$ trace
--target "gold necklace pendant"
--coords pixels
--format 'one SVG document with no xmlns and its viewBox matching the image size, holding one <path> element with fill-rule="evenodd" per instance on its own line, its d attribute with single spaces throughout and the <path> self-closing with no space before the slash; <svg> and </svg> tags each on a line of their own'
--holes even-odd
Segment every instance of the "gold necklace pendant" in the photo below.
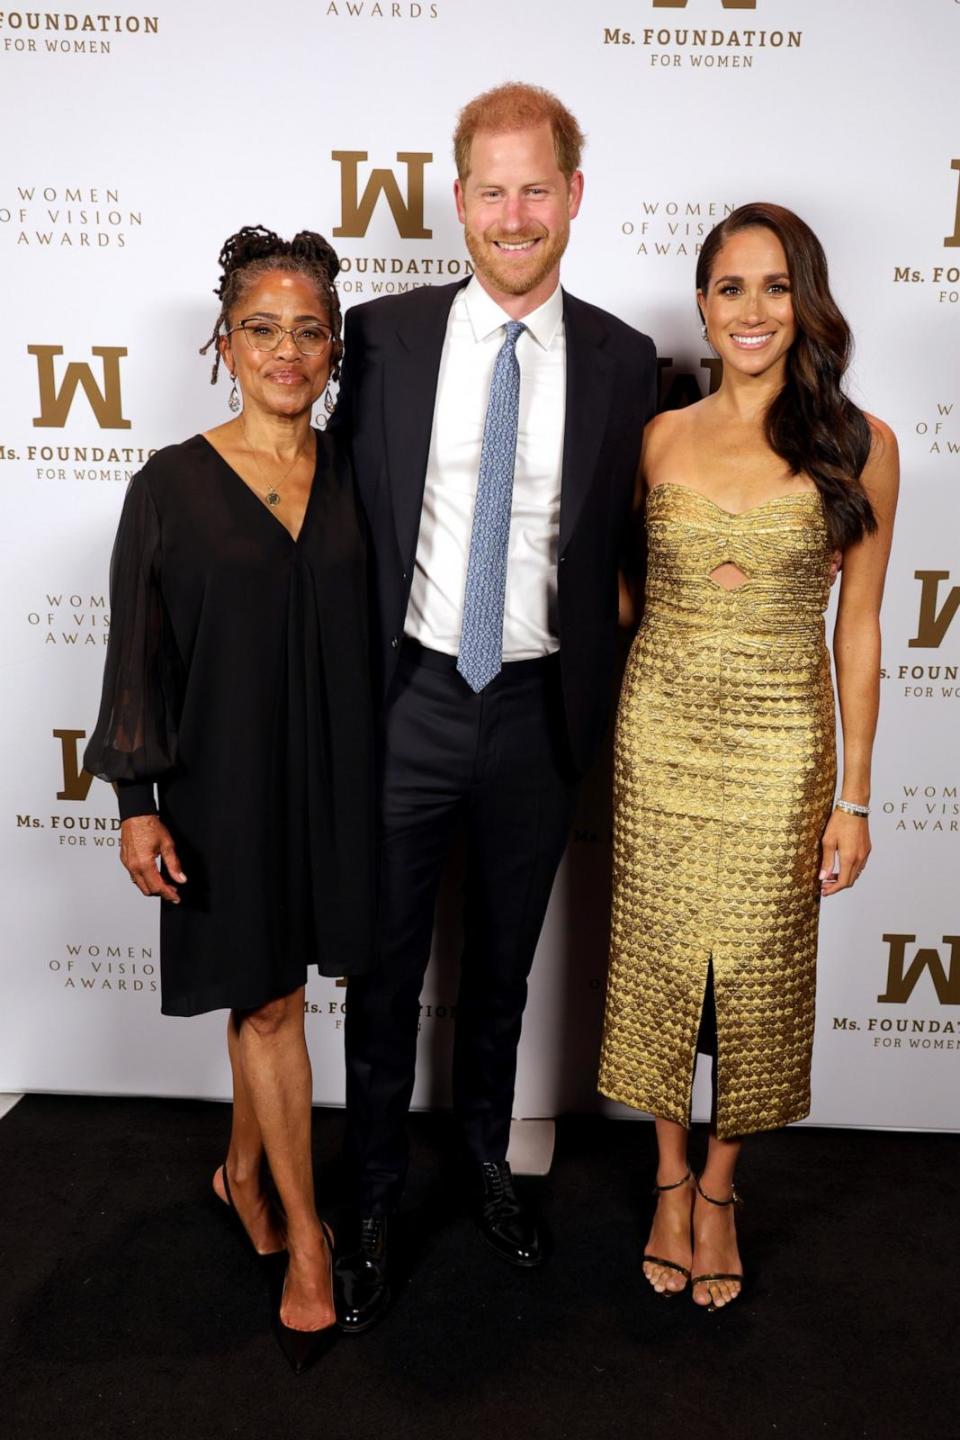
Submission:
<svg viewBox="0 0 960 1440">
<path fill-rule="evenodd" d="M 281 503 L 282 497 L 279 492 L 280 487 L 285 483 L 292 473 L 304 452 L 298 450 L 292 463 L 280 480 L 265 491 L 261 490 L 257 492 L 270 508 L 274 508 Z M 247 449 L 262 483 L 264 479 L 263 471 L 248 437 L 244 416 L 242 411 L 239 418 Z"/>
</svg>

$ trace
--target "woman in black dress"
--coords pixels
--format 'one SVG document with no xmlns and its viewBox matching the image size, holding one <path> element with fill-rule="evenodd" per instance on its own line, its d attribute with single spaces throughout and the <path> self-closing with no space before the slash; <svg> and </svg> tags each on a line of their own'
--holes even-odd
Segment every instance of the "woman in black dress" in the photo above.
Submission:
<svg viewBox="0 0 960 1440">
<path fill-rule="evenodd" d="M 277 1334 L 298 1369 L 334 1334 L 330 1232 L 315 1213 L 311 1159 L 311 1073 L 304 1033 L 304 987 L 309 964 L 329 976 L 360 974 L 371 962 L 373 909 L 372 715 L 367 654 L 365 553 L 361 519 L 348 459 L 334 437 L 311 428 L 311 408 L 338 372 L 341 352 L 336 254 L 322 237 L 305 231 L 289 243 L 257 226 L 228 239 L 221 253 L 220 312 L 211 342 L 234 380 L 230 400 L 236 419 L 157 453 L 130 483 L 110 571 L 112 623 L 100 715 L 85 757 L 87 769 L 118 785 L 122 862 L 141 892 L 161 898 L 162 1010 L 181 1017 L 226 1007 L 234 1102 L 228 1155 L 212 1180 L 217 1195 L 235 1210 L 258 1254 L 289 1251 Z M 267 1171 L 283 1211 L 271 1205 Z"/>
</svg>

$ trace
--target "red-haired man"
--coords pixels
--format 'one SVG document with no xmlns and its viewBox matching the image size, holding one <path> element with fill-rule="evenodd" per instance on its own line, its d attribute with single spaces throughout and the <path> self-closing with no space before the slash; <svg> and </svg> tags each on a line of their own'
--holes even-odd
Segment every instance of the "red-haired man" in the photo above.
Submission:
<svg viewBox="0 0 960 1440">
<path fill-rule="evenodd" d="M 421 986 L 429 955 L 438 882 L 456 825 L 466 832 L 465 942 L 456 1017 L 452 1087 L 482 1234 L 503 1259 L 522 1267 L 540 1264 L 544 1252 L 538 1221 L 516 1194 L 506 1156 L 527 980 L 556 871 L 566 843 L 578 779 L 593 758 L 607 725 L 617 622 L 618 571 L 644 424 L 655 410 L 656 360 L 651 340 L 560 288 L 560 263 L 583 195 L 578 122 L 552 94 L 526 85 L 509 84 L 482 95 L 464 107 L 455 136 L 455 202 L 475 271 L 469 281 L 382 298 L 350 309 L 345 321 L 346 360 L 337 423 L 348 429 L 373 542 L 383 688 L 381 962 L 376 974 L 348 982 L 346 1031 L 348 1152 L 358 1185 L 360 1244 L 338 1264 L 340 1325 L 349 1332 L 368 1329 L 389 1303 L 388 1218 L 397 1206 L 407 1167 L 406 1121 L 413 1087 Z"/>
</svg>

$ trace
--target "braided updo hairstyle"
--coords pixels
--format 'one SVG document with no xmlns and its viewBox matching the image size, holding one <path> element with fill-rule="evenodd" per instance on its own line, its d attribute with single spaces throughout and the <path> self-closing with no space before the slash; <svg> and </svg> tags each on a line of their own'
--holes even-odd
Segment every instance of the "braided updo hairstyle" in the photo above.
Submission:
<svg viewBox="0 0 960 1440">
<path fill-rule="evenodd" d="M 333 334 L 331 380 L 338 381 L 343 350 L 341 337 L 342 323 L 339 297 L 334 282 L 340 267 L 339 257 L 327 240 L 316 232 L 300 231 L 288 242 L 272 231 L 258 225 L 244 227 L 225 241 L 219 255 L 221 278 L 214 290 L 222 304 L 212 335 L 198 353 L 204 354 L 214 345 L 215 355 L 211 376 L 212 385 L 217 381 L 221 356 L 218 340 L 229 328 L 230 313 L 253 284 L 263 275 L 275 271 L 295 272 L 304 275 L 312 281 L 329 309 L 330 324 Z"/>
</svg>

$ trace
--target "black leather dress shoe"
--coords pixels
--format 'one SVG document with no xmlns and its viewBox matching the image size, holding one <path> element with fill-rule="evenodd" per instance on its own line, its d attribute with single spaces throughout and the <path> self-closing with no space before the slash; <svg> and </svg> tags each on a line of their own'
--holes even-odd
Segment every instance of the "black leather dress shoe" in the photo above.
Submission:
<svg viewBox="0 0 960 1440">
<path fill-rule="evenodd" d="M 391 1300 L 388 1265 L 387 1240 L 387 1218 L 383 1216 L 362 1218 L 359 1247 L 351 1253 L 337 1258 L 334 1273 L 335 1300 L 339 1327 L 344 1334 L 359 1334 L 368 1330 L 383 1316 Z"/>
<path fill-rule="evenodd" d="M 540 1229 L 534 1214 L 516 1197 L 509 1163 L 503 1162 L 483 1162 L 479 1167 L 481 1194 L 477 1222 L 484 1239 L 507 1262 L 523 1268 L 532 1268 L 541 1265 L 545 1257 Z"/>
</svg>

